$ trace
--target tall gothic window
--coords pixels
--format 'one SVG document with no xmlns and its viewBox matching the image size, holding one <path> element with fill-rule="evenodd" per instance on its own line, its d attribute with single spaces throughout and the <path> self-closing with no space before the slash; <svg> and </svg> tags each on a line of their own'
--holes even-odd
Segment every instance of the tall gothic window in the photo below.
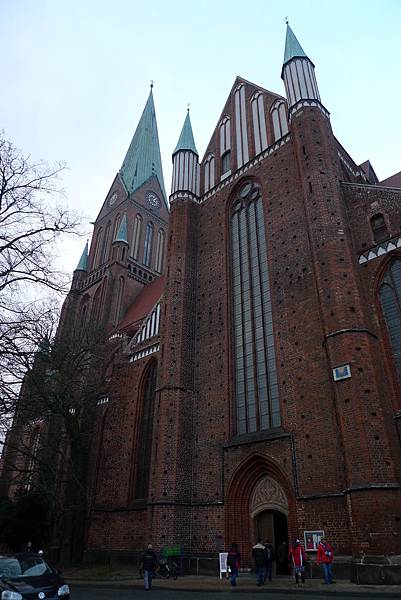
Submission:
<svg viewBox="0 0 401 600">
<path fill-rule="evenodd" d="M 213 154 L 209 154 L 205 160 L 204 165 L 204 191 L 205 193 L 215 185 L 215 158 Z"/>
<path fill-rule="evenodd" d="M 251 100 L 252 115 L 253 121 L 253 125 L 255 148 L 255 153 L 258 154 L 268 146 L 267 139 L 266 124 L 265 120 L 264 101 L 263 94 L 257 91 Z"/>
<path fill-rule="evenodd" d="M 97 234 L 95 247 L 93 263 L 93 269 L 96 269 L 100 264 L 100 258 L 102 242 L 103 232 L 103 228 L 100 228 Z"/>
<path fill-rule="evenodd" d="M 102 289 L 102 285 L 99 285 L 97 289 L 93 298 L 92 309 L 91 316 L 92 320 L 96 321 L 100 320 L 101 312 L 101 301 Z"/>
<path fill-rule="evenodd" d="M 240 190 L 232 209 L 230 228 L 231 248 L 233 332 L 237 433 L 254 432 L 280 426 L 280 415 L 273 331 L 272 313 L 263 209 L 263 205 L 259 186 L 253 183 L 246 183 Z"/>
<path fill-rule="evenodd" d="M 136 451 L 136 466 L 134 496 L 137 499 L 146 499 L 148 495 L 149 477 L 149 471 L 151 459 L 153 423 L 154 404 L 156 385 L 157 363 L 153 360 L 145 376 L 143 387 L 141 414 L 139 422 L 140 426 Z"/>
<path fill-rule="evenodd" d="M 133 233 L 131 249 L 131 254 L 134 259 L 138 259 L 138 253 L 141 234 L 142 223 L 142 219 L 141 215 L 137 214 L 134 221 Z"/>
<path fill-rule="evenodd" d="M 380 299 L 383 312 L 390 339 L 392 349 L 395 363 L 400 379 L 401 377 L 401 260 L 394 261 L 386 272 L 380 290 Z"/>
<path fill-rule="evenodd" d="M 163 269 L 164 246 L 165 240 L 165 235 L 164 230 L 160 229 L 158 233 L 157 244 L 156 258 L 155 269 L 157 272 L 161 273 Z"/>
<path fill-rule="evenodd" d="M 273 106 L 271 112 L 272 121 L 273 125 L 274 136 L 274 140 L 278 140 L 288 132 L 288 125 L 286 113 L 286 107 L 284 102 L 277 101 Z"/>
<path fill-rule="evenodd" d="M 117 299 L 115 311 L 115 315 L 114 322 L 115 326 L 117 326 L 119 322 L 121 316 L 122 308 L 122 303 L 124 291 L 124 277 L 120 277 L 119 279 L 118 288 Z"/>
<path fill-rule="evenodd" d="M 143 264 L 146 266 L 150 266 L 151 254 L 152 249 L 153 229 L 153 225 L 150 221 L 147 225 L 146 231 L 146 235 L 144 245 L 144 249 Z"/>
<path fill-rule="evenodd" d="M 107 224 L 105 231 L 105 235 L 104 235 L 102 251 L 101 264 L 103 264 L 108 261 L 109 253 L 109 242 L 111 223 L 110 220 Z"/>
</svg>

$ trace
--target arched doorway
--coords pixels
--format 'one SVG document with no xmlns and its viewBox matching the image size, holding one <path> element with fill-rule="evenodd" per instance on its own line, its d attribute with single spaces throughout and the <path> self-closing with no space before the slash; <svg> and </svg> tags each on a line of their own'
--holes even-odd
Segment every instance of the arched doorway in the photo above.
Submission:
<svg viewBox="0 0 401 600">
<path fill-rule="evenodd" d="M 296 524 L 295 501 L 292 487 L 287 477 L 276 462 L 269 457 L 258 454 L 250 457 L 241 463 L 232 476 L 228 490 L 226 508 L 226 532 L 227 544 L 234 540 L 239 544 L 243 554 L 245 564 L 252 566 L 251 550 L 258 537 L 271 540 L 275 547 L 277 553 L 283 557 L 278 572 L 282 573 L 287 572 L 285 568 L 288 550 L 279 549 L 282 543 L 288 543 L 289 536 L 297 529 Z"/>
<path fill-rule="evenodd" d="M 269 540 L 273 545 L 277 559 L 276 562 L 276 573 L 281 574 L 288 573 L 288 567 L 286 557 L 288 545 L 288 502 L 287 497 L 283 489 L 279 483 L 269 476 L 263 476 L 256 484 L 251 495 L 250 502 L 250 515 L 253 520 L 255 533 L 255 539 Z"/>
</svg>

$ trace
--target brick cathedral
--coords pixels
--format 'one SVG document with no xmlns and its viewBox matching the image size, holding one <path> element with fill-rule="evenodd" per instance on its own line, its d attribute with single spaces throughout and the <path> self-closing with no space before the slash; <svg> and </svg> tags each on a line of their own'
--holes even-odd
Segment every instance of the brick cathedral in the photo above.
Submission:
<svg viewBox="0 0 401 600">
<path fill-rule="evenodd" d="M 275 544 L 322 529 L 341 555 L 401 553 L 401 381 L 401 172 L 380 183 L 369 160 L 358 166 L 333 134 L 327 100 L 320 98 L 314 66 L 288 25 L 283 66 L 284 97 L 237 76 L 201 162 L 196 147 L 188 112 L 173 157 L 173 176 L 169 203 L 165 192 L 152 89 L 130 146 L 95 221 L 92 242 L 80 259 L 64 309 L 77 327 L 89 321 L 103 323 L 112 338 L 121 342 L 108 365 L 103 393 L 98 397 L 91 453 L 91 501 L 86 533 L 87 554 L 140 550 L 150 539 L 156 548 L 178 544 L 186 555 L 214 555 L 235 539 L 246 554 L 258 536 L 272 539 Z"/>
</svg>

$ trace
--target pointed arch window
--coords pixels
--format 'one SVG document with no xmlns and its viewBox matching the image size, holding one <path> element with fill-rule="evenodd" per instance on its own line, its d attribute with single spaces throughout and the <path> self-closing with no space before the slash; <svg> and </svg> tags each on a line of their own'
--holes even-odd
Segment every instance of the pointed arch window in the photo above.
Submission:
<svg viewBox="0 0 401 600">
<path fill-rule="evenodd" d="M 114 222 L 113 241 L 117 238 L 117 236 L 120 224 L 121 219 L 121 215 L 119 214 L 117 214 L 117 215 Z"/>
<path fill-rule="evenodd" d="M 264 106 L 264 100 L 262 92 L 256 92 L 252 98 L 251 103 L 255 149 L 255 153 L 256 155 L 268 147 L 267 139 L 266 124 Z"/>
<path fill-rule="evenodd" d="M 161 273 L 163 269 L 164 248 L 165 240 L 165 234 L 163 229 L 160 229 L 158 233 L 157 246 L 156 258 L 155 269 L 157 272 Z"/>
<path fill-rule="evenodd" d="M 237 433 L 242 434 L 279 426 L 281 421 L 280 416 L 272 315 L 266 241 L 262 198 L 259 186 L 253 183 L 246 183 L 239 192 L 233 206 L 230 221 L 231 261 L 234 367 Z"/>
<path fill-rule="evenodd" d="M 247 105 L 245 97 L 245 87 L 243 83 L 234 91 L 235 115 L 236 145 L 237 149 L 237 168 L 248 162 L 249 158 L 248 138 L 247 127 Z"/>
<path fill-rule="evenodd" d="M 146 266 L 150 266 L 152 248 L 153 232 L 154 228 L 152 222 L 148 222 L 146 230 L 146 234 L 144 243 L 144 247 L 143 264 Z"/>
<path fill-rule="evenodd" d="M 286 106 L 284 102 L 279 101 L 274 104 L 271 110 L 271 116 L 273 125 L 274 139 L 275 141 L 279 139 L 288 133 L 288 124 L 286 112 Z"/>
<path fill-rule="evenodd" d="M 375 243 L 379 243 L 389 237 L 389 233 L 387 227 L 383 214 L 379 213 L 371 217 L 371 227 L 374 238 Z"/>
<path fill-rule="evenodd" d="M 205 160 L 204 167 L 204 191 L 205 193 L 215 186 L 215 158 L 213 154 L 209 154 Z"/>
<path fill-rule="evenodd" d="M 157 365 L 156 361 L 152 361 L 145 375 L 142 387 L 142 392 L 141 413 L 139 423 L 138 441 L 136 447 L 136 470 L 134 480 L 134 486 L 133 495 L 135 499 L 142 500 L 146 500 L 148 496 L 149 480 L 152 446 L 153 422 L 154 409 L 156 385 Z"/>
<path fill-rule="evenodd" d="M 133 233 L 131 249 L 131 255 L 134 259 L 138 259 L 138 254 L 141 234 L 142 224 L 142 219 L 141 215 L 137 214 L 134 221 Z"/>
<path fill-rule="evenodd" d="M 93 269 L 96 269 L 100 264 L 101 249 L 102 245 L 103 232 L 103 228 L 101 227 L 100 227 L 97 234 L 94 254 L 93 265 Z"/>
<path fill-rule="evenodd" d="M 92 319 L 96 321 L 100 319 L 101 311 L 101 303 L 102 287 L 100 284 L 97 289 L 93 298 L 92 309 Z"/>
<path fill-rule="evenodd" d="M 101 264 L 103 264 L 108 261 L 109 255 L 109 241 L 111 225 L 111 221 L 110 220 L 107 224 L 103 241 L 102 250 Z"/>
<path fill-rule="evenodd" d="M 118 286 L 117 298 L 115 312 L 114 325 L 117 326 L 120 320 L 121 316 L 123 301 L 124 288 L 125 284 L 124 277 L 120 277 L 119 279 Z"/>
<path fill-rule="evenodd" d="M 401 260 L 395 260 L 385 273 L 382 284 L 379 291 L 381 306 L 386 324 L 391 344 L 392 351 L 396 368 L 399 376 L 401 379 Z"/>
</svg>

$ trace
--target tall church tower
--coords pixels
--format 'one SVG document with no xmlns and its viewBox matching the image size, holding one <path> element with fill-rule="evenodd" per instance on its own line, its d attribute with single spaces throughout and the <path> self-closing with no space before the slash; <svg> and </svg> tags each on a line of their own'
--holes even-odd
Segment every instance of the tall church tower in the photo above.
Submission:
<svg viewBox="0 0 401 600">
<path fill-rule="evenodd" d="M 321 340 L 315 333 L 315 340 L 309 339 L 308 346 L 311 350 L 321 344 L 325 351 L 329 380 L 322 372 L 321 391 L 319 404 L 327 418 L 314 424 L 316 439 L 332 439 L 333 444 L 327 444 L 327 452 L 333 458 L 337 452 L 341 459 L 344 470 L 337 469 L 335 475 L 320 484 L 320 493 L 329 495 L 334 489 L 344 489 L 348 497 L 348 505 L 353 515 L 352 550 L 358 552 L 368 523 L 372 526 L 369 503 L 376 502 L 384 507 L 388 499 L 378 490 L 397 485 L 397 452 L 393 435 L 388 434 L 388 417 L 391 413 L 391 400 L 380 382 L 383 377 L 381 349 L 377 342 L 376 328 L 372 322 L 372 307 L 367 304 L 366 295 L 361 289 L 361 273 L 355 254 L 353 235 L 349 223 L 349 208 L 344 200 L 343 172 L 340 157 L 341 149 L 333 134 L 328 113 L 320 98 L 313 64 L 303 50 L 291 29 L 288 25 L 282 75 L 285 85 L 289 109 L 289 126 L 298 168 L 301 195 L 307 230 L 305 234 L 312 259 L 311 267 L 320 313 Z M 335 373 L 341 372 L 349 368 L 349 378 L 337 381 Z M 310 457 L 318 456 L 318 450 L 308 441 Z M 307 480 L 303 485 L 302 492 L 310 492 Z"/>
<path fill-rule="evenodd" d="M 166 239 L 169 215 L 164 184 L 153 94 L 151 90 L 143 112 L 121 167 L 113 182 L 95 222 L 90 250 L 86 249 L 75 272 L 72 286 L 69 296 L 74 295 L 77 325 L 90 320 L 91 324 L 103 324 L 109 332 L 115 330 L 127 310 L 144 287 L 164 272 Z"/>
<path fill-rule="evenodd" d="M 196 328 L 196 284 L 197 270 L 199 206 L 199 162 L 188 111 L 176 148 L 173 154 L 173 175 L 170 202 L 171 206 L 170 231 L 168 249 L 168 276 L 164 296 L 163 319 L 161 329 L 161 348 L 159 386 L 159 406 L 157 440 L 159 468 L 153 483 L 153 492 L 156 503 L 153 514 L 153 534 L 160 537 L 160 543 L 182 543 L 182 539 L 189 539 L 191 523 L 186 506 L 191 503 L 192 494 L 193 426 L 193 409 L 196 397 L 194 363 Z"/>
</svg>

